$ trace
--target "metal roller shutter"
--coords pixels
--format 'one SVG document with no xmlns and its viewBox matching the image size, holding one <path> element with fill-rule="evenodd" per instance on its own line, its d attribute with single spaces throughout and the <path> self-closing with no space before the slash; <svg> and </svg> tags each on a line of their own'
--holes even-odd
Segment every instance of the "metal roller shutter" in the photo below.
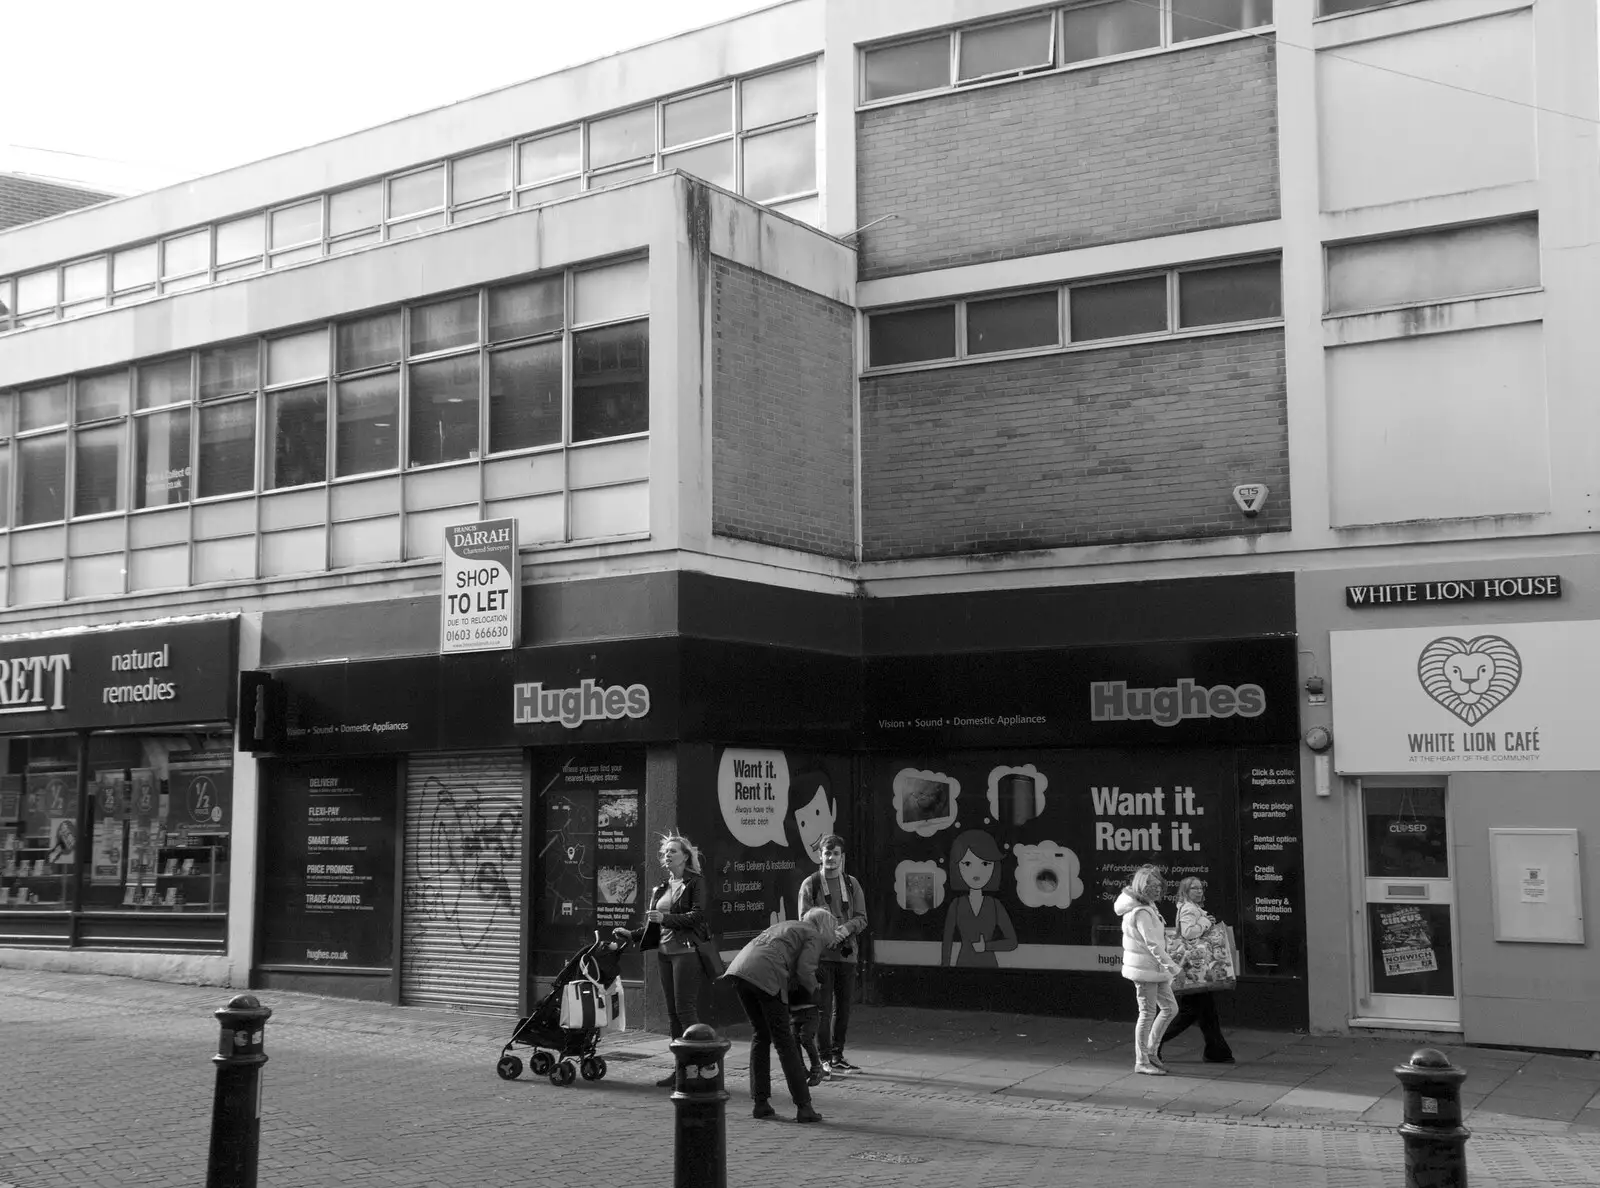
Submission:
<svg viewBox="0 0 1600 1188">
<path fill-rule="evenodd" d="M 518 1013 L 522 970 L 520 936 L 522 928 L 523 766 L 521 751 L 411 756 L 407 765 L 401 999 L 407 1005 L 445 1006 L 513 1016 Z"/>
</svg>

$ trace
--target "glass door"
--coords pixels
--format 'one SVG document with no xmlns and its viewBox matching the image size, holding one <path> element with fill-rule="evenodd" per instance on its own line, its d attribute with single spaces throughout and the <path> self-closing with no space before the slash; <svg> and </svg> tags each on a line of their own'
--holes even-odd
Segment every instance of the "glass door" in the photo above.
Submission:
<svg viewBox="0 0 1600 1188">
<path fill-rule="evenodd" d="M 1460 1019 L 1455 958 L 1452 863 L 1446 786 L 1362 785 L 1361 820 L 1363 873 L 1361 910 L 1366 951 L 1364 1016 L 1387 1021 L 1458 1025 Z"/>
</svg>

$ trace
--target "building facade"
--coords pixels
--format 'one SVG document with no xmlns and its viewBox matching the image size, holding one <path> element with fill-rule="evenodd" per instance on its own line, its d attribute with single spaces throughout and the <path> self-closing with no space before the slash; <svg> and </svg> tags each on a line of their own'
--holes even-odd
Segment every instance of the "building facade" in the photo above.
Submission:
<svg viewBox="0 0 1600 1188">
<path fill-rule="evenodd" d="M 1239 1012 L 1280 1027 L 1459 1030 L 1468 1041 L 1600 1048 L 1584 1004 L 1597 967 L 1581 873 L 1600 824 L 1584 750 L 1562 739 L 1590 629 L 1596 412 L 1583 387 L 1594 366 L 1597 68 L 1593 9 L 1546 0 L 1096 2 L 793 0 L 735 20 L 225 174 L 0 234 L 0 392 L 5 394 L 4 626 L 14 713 L 0 959 L 515 1012 L 593 931 L 633 921 L 656 875 L 652 839 L 679 828 L 702 848 L 724 949 L 789 914 L 819 836 L 842 831 L 871 902 L 868 991 L 882 1001 L 1115 1015 L 1130 1010 L 1109 900 L 1141 862 L 1200 877 L 1240 944 Z M 41 710 L 56 657 L 125 631 L 130 678 L 73 661 L 95 693 L 176 684 L 177 630 L 228 634 L 206 653 L 238 688 L 219 702 Z M 222 816 L 193 821 L 197 769 Z M 628 966 L 654 1008 L 654 969 Z"/>
</svg>

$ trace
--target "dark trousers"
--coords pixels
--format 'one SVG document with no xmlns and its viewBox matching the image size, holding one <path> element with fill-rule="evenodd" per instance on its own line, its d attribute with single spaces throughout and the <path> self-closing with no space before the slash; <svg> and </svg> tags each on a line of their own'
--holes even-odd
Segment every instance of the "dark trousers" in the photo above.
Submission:
<svg viewBox="0 0 1600 1188">
<path fill-rule="evenodd" d="M 823 1059 L 818 1047 L 817 1039 L 818 1025 L 818 1009 L 814 1006 L 797 1007 L 791 1005 L 790 1010 L 792 1026 L 797 1044 L 805 1056 L 808 1067 L 813 1073 L 819 1067 Z"/>
<path fill-rule="evenodd" d="M 776 1047 L 790 1095 L 797 1107 L 809 1106 L 811 1100 L 806 1075 L 793 1032 L 788 1007 L 778 995 L 768 993 L 737 976 L 726 979 L 732 982 L 752 1027 L 749 1066 L 751 1097 L 757 1101 L 766 1101 L 771 1095 L 770 1061 L 772 1048 Z"/>
<path fill-rule="evenodd" d="M 1203 992 L 1178 996 L 1179 1011 L 1163 1036 L 1162 1044 L 1169 1042 L 1192 1025 L 1198 1024 L 1204 1040 L 1204 1059 L 1221 1062 L 1232 1057 L 1231 1049 L 1221 1031 L 1214 994 Z"/>
<path fill-rule="evenodd" d="M 697 1004 L 702 978 L 702 971 L 697 953 L 691 950 L 688 954 L 659 955 L 660 972 L 672 1039 L 680 1038 L 686 1028 L 698 1022 Z"/>
<path fill-rule="evenodd" d="M 843 962 L 824 960 L 818 962 L 817 973 L 819 987 L 816 999 L 818 1006 L 818 1046 L 825 1060 L 843 1056 L 857 976 L 857 967 L 855 961 Z"/>
</svg>

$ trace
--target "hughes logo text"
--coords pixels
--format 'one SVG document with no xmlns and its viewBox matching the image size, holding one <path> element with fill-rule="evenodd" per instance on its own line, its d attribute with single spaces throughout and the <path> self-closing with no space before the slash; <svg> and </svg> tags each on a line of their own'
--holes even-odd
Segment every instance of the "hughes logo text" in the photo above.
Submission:
<svg viewBox="0 0 1600 1188">
<path fill-rule="evenodd" d="M 1260 716 L 1267 706 L 1264 691 L 1256 684 L 1203 686 L 1189 679 L 1179 679 L 1175 685 L 1155 688 L 1130 688 L 1125 681 L 1091 683 L 1091 720 L 1097 721 L 1149 720 L 1162 727 L 1170 727 L 1185 719 L 1242 717 L 1251 718 Z"/>
<path fill-rule="evenodd" d="M 518 724 L 560 723 L 568 728 L 576 728 L 586 721 L 625 718 L 642 718 L 650 712 L 649 688 L 641 684 L 604 686 L 586 678 L 577 688 L 547 689 L 540 683 L 524 683 L 513 686 L 514 722 Z"/>
</svg>

